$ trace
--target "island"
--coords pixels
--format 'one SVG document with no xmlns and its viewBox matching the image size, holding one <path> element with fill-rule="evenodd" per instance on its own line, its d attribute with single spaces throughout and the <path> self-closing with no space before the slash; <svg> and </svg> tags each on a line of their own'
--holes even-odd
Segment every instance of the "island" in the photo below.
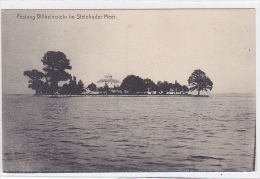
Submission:
<svg viewBox="0 0 260 179">
<path fill-rule="evenodd" d="M 213 86 L 213 83 L 202 70 L 198 69 L 193 72 L 187 81 L 189 88 L 185 85 L 178 84 L 177 80 L 173 83 L 166 81 L 159 81 L 155 84 L 150 78 L 142 78 L 132 74 L 125 77 L 122 82 L 112 78 L 112 75 L 106 75 L 104 79 L 99 80 L 96 85 L 94 81 L 85 88 L 82 80 L 77 81 L 77 78 L 66 71 L 72 69 L 70 61 L 63 52 L 57 51 L 47 51 L 41 60 L 43 64 L 43 71 L 39 71 L 35 69 L 24 71 L 23 75 L 29 77 L 29 83 L 28 87 L 35 91 L 35 96 L 62 97 L 87 96 L 89 95 L 94 96 L 161 96 L 184 96 L 207 97 L 209 95 L 201 95 L 200 92 L 205 91 L 212 90 Z M 196 91 L 199 93 L 196 95 L 189 94 L 189 92 Z M 58 84 L 62 81 L 62 85 Z"/>
</svg>

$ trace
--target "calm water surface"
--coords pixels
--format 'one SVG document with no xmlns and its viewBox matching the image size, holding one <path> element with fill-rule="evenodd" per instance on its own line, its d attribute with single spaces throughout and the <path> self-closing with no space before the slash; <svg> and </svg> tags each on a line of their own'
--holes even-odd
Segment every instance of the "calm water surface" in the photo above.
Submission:
<svg viewBox="0 0 260 179">
<path fill-rule="evenodd" d="M 178 97 L 81 97 L 59 98 L 34 97 L 23 95 L 3 95 L 3 169 L 7 172 L 113 172 L 195 171 L 252 171 L 254 163 L 255 119 L 256 115 L 255 96 L 233 94 L 231 95 L 212 95 L 208 98 Z"/>
</svg>

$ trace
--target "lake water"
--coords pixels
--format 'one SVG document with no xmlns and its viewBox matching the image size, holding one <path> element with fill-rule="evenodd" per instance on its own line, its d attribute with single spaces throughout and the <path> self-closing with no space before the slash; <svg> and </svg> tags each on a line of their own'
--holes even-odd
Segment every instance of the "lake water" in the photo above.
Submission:
<svg viewBox="0 0 260 179">
<path fill-rule="evenodd" d="M 255 127 L 256 117 L 255 96 L 234 94 L 218 95 L 211 95 L 207 98 L 183 97 L 80 97 L 58 98 L 36 97 L 24 95 L 3 95 L 3 168 L 5 172 L 137 172 L 188 171 L 253 171 L 254 161 Z"/>
</svg>

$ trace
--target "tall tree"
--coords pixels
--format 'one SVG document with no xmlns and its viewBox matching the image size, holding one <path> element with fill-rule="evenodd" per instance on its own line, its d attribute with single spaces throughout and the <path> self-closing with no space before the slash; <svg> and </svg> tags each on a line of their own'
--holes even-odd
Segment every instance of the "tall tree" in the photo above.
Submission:
<svg viewBox="0 0 260 179">
<path fill-rule="evenodd" d="M 41 94 L 49 95 L 50 94 L 49 89 L 49 85 L 47 79 L 44 83 L 42 90 L 41 88 L 42 93 Z"/>
<path fill-rule="evenodd" d="M 92 82 L 91 84 L 87 86 L 88 89 L 92 91 L 96 91 L 97 90 L 97 86 Z"/>
<path fill-rule="evenodd" d="M 198 95 L 200 95 L 200 91 L 205 91 L 209 90 L 207 89 L 212 90 L 213 86 L 213 82 L 208 78 L 204 72 L 199 69 L 198 70 L 194 70 L 194 71 L 191 75 L 188 80 L 188 84 L 191 86 L 190 91 L 191 91 L 197 90 L 198 91 Z"/>
<path fill-rule="evenodd" d="M 170 88 L 170 86 L 168 82 L 166 81 L 163 82 L 159 81 L 158 80 L 157 85 L 162 92 L 163 90 L 163 94 L 167 94 L 165 93 L 169 92 Z"/>
<path fill-rule="evenodd" d="M 143 80 L 144 84 L 145 91 L 156 91 L 158 88 L 156 85 L 151 79 L 147 78 Z"/>
<path fill-rule="evenodd" d="M 122 91 L 126 90 L 129 91 L 130 94 L 136 94 L 136 92 L 143 92 L 145 91 L 145 87 L 144 84 L 143 79 L 138 76 L 133 75 L 129 75 L 125 78 L 124 79 L 121 85 L 121 87 L 120 85 Z"/>
<path fill-rule="evenodd" d="M 182 87 L 176 80 L 174 85 L 173 83 L 173 88 L 176 95 L 177 92 L 181 92 L 182 91 Z"/>
<path fill-rule="evenodd" d="M 77 94 L 81 94 L 86 91 L 84 87 L 84 85 L 82 81 L 80 79 L 79 82 L 77 84 Z"/>
<path fill-rule="evenodd" d="M 109 93 L 109 87 L 107 83 L 106 82 L 103 88 L 103 94 L 104 94 L 108 95 Z"/>
<path fill-rule="evenodd" d="M 50 89 L 49 89 L 51 94 L 55 94 L 58 90 L 58 83 L 61 81 L 68 81 L 66 80 L 70 79 L 71 75 L 64 70 L 69 70 L 73 67 L 70 66 L 70 61 L 63 52 L 55 51 L 48 51 L 44 56 L 41 61 L 45 67 L 43 69 L 45 72 L 45 76 L 47 79 L 48 80 Z"/>
<path fill-rule="evenodd" d="M 44 83 L 41 79 L 44 77 L 44 73 L 38 71 L 38 70 L 32 69 L 34 70 L 30 70 L 24 71 L 24 76 L 26 76 L 30 78 L 29 80 L 29 84 L 28 88 L 33 88 L 31 89 L 35 90 L 36 94 L 37 95 L 41 94 L 44 87 Z"/>
<path fill-rule="evenodd" d="M 182 91 L 185 93 L 189 91 L 189 88 L 185 85 L 182 86 Z"/>
<path fill-rule="evenodd" d="M 71 93 L 71 85 L 66 83 L 64 84 L 63 85 L 60 89 L 59 92 L 61 95 L 70 95 Z"/>
</svg>

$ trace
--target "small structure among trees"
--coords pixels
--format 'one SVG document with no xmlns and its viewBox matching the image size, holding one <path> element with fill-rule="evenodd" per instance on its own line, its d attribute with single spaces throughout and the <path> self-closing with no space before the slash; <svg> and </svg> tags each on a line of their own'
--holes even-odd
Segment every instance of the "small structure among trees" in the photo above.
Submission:
<svg viewBox="0 0 260 179">
<path fill-rule="evenodd" d="M 41 60 L 44 66 L 43 71 L 45 72 L 44 73 L 34 69 L 25 71 L 24 74 L 25 76 L 29 77 L 29 84 L 28 88 L 30 88 L 36 91 L 36 95 L 56 95 L 60 94 L 65 95 L 75 95 L 83 93 L 85 91 L 83 82 L 80 79 L 78 83 L 76 80 L 76 76 L 72 77 L 66 70 L 71 70 L 72 66 L 70 65 L 70 61 L 63 52 L 55 51 L 48 51 L 48 52 L 44 54 L 43 58 Z M 59 82 L 63 81 L 67 81 L 70 80 L 68 84 L 66 83 L 62 85 L 64 86 L 59 86 Z"/>
<path fill-rule="evenodd" d="M 106 75 L 104 79 L 100 79 L 97 83 L 97 86 L 98 88 L 108 86 L 110 88 L 112 88 L 120 86 L 120 81 L 116 80 L 118 79 L 114 79 L 113 80 L 112 75 L 108 74 L 109 75 Z"/>
<path fill-rule="evenodd" d="M 209 77 L 206 76 L 205 72 L 204 72 L 199 69 L 198 70 L 194 70 L 194 71 L 191 75 L 188 80 L 188 84 L 191 86 L 190 91 L 198 90 L 196 91 L 198 91 L 198 95 L 200 95 L 200 91 L 203 91 L 212 90 L 213 86 L 213 82 L 211 81 Z"/>
</svg>

